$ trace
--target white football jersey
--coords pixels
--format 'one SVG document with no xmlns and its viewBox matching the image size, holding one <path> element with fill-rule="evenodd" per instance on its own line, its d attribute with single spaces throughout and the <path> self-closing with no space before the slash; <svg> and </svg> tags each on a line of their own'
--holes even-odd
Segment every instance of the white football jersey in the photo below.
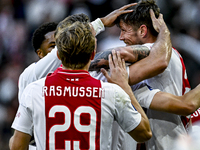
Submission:
<svg viewBox="0 0 200 150">
<path fill-rule="evenodd" d="M 117 121 L 120 126 L 125 132 L 129 132 L 138 126 L 141 120 L 141 116 L 132 105 L 129 96 L 117 85 L 100 81 L 91 77 L 87 71 L 79 71 L 63 70 L 60 66 L 54 73 L 49 75 L 45 78 L 43 78 L 28 85 L 23 92 L 20 105 L 17 114 L 13 123 L 12 128 L 31 135 L 33 131 L 33 125 L 34 127 L 34 132 L 37 150 L 52 149 L 103 149 L 101 150 L 111 149 L 112 139 L 112 124 L 114 120 Z"/>
<path fill-rule="evenodd" d="M 186 134 L 186 130 L 189 124 L 189 119 L 185 117 L 169 113 L 148 109 L 147 112 L 147 116 L 148 116 L 153 134 L 151 139 L 150 140 L 146 142 L 147 149 L 150 150 L 172 150 L 173 143 L 179 134 Z M 149 79 L 144 80 L 148 85 L 154 89 L 158 89 L 164 92 L 170 93 L 175 95 L 180 96 L 189 91 L 190 89 L 190 85 L 187 78 L 186 69 L 182 58 L 178 51 L 173 48 L 171 58 L 167 68 L 166 68 L 164 72 L 156 76 Z M 154 45 L 152 44 L 144 44 L 147 45 Z"/>
</svg>

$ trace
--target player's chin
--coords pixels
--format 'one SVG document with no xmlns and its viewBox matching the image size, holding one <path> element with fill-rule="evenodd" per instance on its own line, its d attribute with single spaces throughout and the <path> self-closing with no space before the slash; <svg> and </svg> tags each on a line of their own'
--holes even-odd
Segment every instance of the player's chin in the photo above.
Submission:
<svg viewBox="0 0 200 150">
<path fill-rule="evenodd" d="M 125 46 L 129 46 L 132 45 L 128 42 L 124 41 L 124 43 L 127 45 Z"/>
</svg>

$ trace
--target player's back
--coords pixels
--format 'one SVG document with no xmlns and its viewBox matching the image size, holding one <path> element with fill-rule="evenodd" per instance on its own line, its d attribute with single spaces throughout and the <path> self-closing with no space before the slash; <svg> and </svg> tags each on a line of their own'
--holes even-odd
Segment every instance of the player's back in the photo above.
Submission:
<svg viewBox="0 0 200 150">
<path fill-rule="evenodd" d="M 141 115 L 132 107 L 129 96 L 117 85 L 102 82 L 91 77 L 87 71 L 63 71 L 62 68 L 58 68 L 54 73 L 42 79 L 30 84 L 24 91 L 29 94 L 22 99 L 30 98 L 30 101 L 24 101 L 27 108 L 29 108 L 33 115 L 34 132 L 37 148 L 38 149 L 47 149 L 51 148 L 62 149 L 103 149 L 110 149 L 112 142 L 112 138 L 111 134 L 113 121 L 116 120 L 127 133 L 137 127 L 141 119 Z M 34 93 L 30 92 L 34 90 Z"/>
<path fill-rule="evenodd" d="M 183 117 L 174 114 L 157 111 L 149 109 L 147 111 L 147 116 L 148 116 L 153 134 L 152 138 L 147 142 L 147 146 L 149 150 L 153 150 L 156 149 L 161 150 L 161 149 L 165 150 L 172 149 L 172 144 L 178 135 L 181 134 L 186 133 L 186 129 L 185 126 L 189 124 L 185 124 L 183 122 Z M 168 66 L 164 72 L 152 78 L 145 80 L 146 83 L 154 89 L 159 89 L 162 91 L 176 95 L 180 96 L 181 95 L 190 90 L 190 88 L 184 64 L 180 55 L 174 48 L 172 51 L 172 55 Z M 185 118 L 184 117 L 185 121 L 186 121 L 189 121 Z"/>
</svg>

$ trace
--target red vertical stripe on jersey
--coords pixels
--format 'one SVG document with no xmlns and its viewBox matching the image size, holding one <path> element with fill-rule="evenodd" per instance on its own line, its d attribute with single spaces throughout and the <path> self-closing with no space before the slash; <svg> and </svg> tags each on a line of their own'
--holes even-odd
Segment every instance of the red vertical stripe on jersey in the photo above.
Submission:
<svg viewBox="0 0 200 150">
<path fill-rule="evenodd" d="M 184 64 L 183 58 L 182 57 L 176 49 L 174 49 L 178 54 L 182 64 L 182 80 L 183 78 L 182 84 L 183 82 L 182 89 L 182 95 L 183 95 L 187 92 L 189 92 L 185 89 L 191 89 L 187 76 L 186 72 L 186 68 Z M 182 121 L 186 129 L 187 129 L 187 128 L 189 124 L 190 119 L 186 118 L 188 117 L 182 116 L 181 117 Z"/>
<path fill-rule="evenodd" d="M 100 81 L 93 78 L 85 71 L 81 72 L 75 71 L 70 71 L 64 72 L 61 68 L 46 78 L 44 90 L 45 102 L 46 128 L 46 150 L 49 150 L 51 146 L 56 149 L 72 149 L 70 150 L 79 149 L 83 149 L 85 150 L 91 148 L 96 150 L 100 150 L 100 135 L 101 113 L 101 85 Z"/>
</svg>

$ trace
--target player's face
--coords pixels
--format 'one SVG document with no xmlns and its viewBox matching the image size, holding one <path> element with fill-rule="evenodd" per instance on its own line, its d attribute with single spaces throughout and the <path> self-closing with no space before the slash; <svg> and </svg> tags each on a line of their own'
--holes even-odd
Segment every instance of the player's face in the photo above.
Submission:
<svg viewBox="0 0 200 150">
<path fill-rule="evenodd" d="M 50 51 L 51 53 L 51 51 L 55 46 L 55 40 L 54 35 L 55 31 L 50 31 L 52 32 L 47 32 L 49 33 L 45 34 L 45 39 L 41 45 L 40 50 L 41 48 L 41 55 L 40 53 L 39 57 L 42 58 L 48 54 Z"/>
<path fill-rule="evenodd" d="M 127 24 L 122 21 L 121 20 L 119 26 L 121 30 L 119 39 L 123 41 L 124 41 L 124 42 L 127 46 L 129 45 L 142 44 L 138 31 L 139 33 L 139 30 L 133 30 L 136 29 L 132 26 Z"/>
</svg>

